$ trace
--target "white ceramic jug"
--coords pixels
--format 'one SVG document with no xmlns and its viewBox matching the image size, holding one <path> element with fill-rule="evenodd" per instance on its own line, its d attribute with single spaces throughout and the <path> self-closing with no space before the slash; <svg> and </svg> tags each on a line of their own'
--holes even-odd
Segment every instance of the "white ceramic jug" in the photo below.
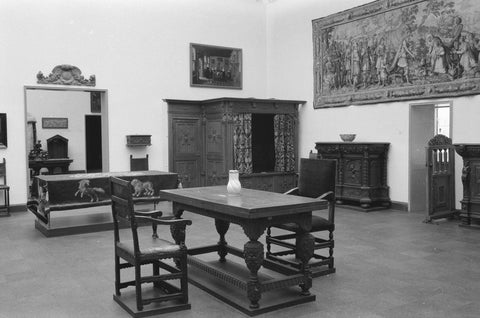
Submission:
<svg viewBox="0 0 480 318">
<path fill-rule="evenodd" d="M 227 192 L 230 194 L 236 194 L 240 193 L 241 189 L 241 184 L 239 178 L 239 174 L 238 170 L 229 170 L 229 180 L 227 186 Z"/>
</svg>

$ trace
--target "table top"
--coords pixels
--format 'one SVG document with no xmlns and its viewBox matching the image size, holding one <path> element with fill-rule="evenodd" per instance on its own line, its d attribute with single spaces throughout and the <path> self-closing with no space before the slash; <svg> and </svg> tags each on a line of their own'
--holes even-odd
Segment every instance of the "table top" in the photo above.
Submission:
<svg viewBox="0 0 480 318">
<path fill-rule="evenodd" d="M 240 194 L 228 194 L 226 186 L 210 186 L 208 187 L 202 187 L 166 190 L 161 190 L 158 195 L 166 200 L 187 205 L 198 208 L 245 218 L 252 219 L 283 215 L 288 215 L 324 209 L 327 207 L 327 201 L 318 199 L 257 190 L 242 188 Z"/>
</svg>

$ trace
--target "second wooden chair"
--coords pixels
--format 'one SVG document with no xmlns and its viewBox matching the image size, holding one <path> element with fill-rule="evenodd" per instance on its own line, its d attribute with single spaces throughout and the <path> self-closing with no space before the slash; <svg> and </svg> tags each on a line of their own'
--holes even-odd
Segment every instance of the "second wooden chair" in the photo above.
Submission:
<svg viewBox="0 0 480 318">
<path fill-rule="evenodd" d="M 300 170 L 298 183 L 297 187 L 286 192 L 286 194 L 303 196 L 312 198 L 325 199 L 328 203 L 328 214 L 326 217 L 320 216 L 318 211 L 312 214 L 312 227 L 310 233 L 314 233 L 315 243 L 314 247 L 315 251 L 310 264 L 313 278 L 335 272 L 333 252 L 334 250 L 334 244 L 333 233 L 335 229 L 335 194 L 336 172 L 336 160 L 311 159 L 303 158 L 300 161 Z M 299 229 L 298 225 L 294 223 L 288 223 L 274 227 L 284 231 L 276 230 L 281 233 L 273 235 L 271 227 L 267 229 L 266 244 L 267 242 L 267 252 L 266 257 L 283 265 L 288 269 L 300 270 L 300 263 L 290 256 L 295 254 L 295 242 L 291 241 L 296 238 L 296 233 Z M 321 254 L 318 250 L 327 249 L 328 254 Z M 272 244 L 282 248 L 272 251 Z M 321 232 L 327 233 L 327 237 L 320 237 Z"/>
</svg>

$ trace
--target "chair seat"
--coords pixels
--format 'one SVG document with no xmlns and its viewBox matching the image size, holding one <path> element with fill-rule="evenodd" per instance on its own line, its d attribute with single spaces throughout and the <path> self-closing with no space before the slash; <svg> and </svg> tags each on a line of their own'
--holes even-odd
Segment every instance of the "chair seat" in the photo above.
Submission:
<svg viewBox="0 0 480 318">
<path fill-rule="evenodd" d="M 172 243 L 168 241 L 161 239 L 152 239 L 148 241 L 142 241 L 140 248 L 140 256 L 152 256 L 157 255 L 161 256 L 161 254 L 169 254 L 180 250 L 180 246 Z M 127 242 L 118 242 L 116 246 L 119 249 L 130 255 L 134 255 L 134 248 L 133 243 Z"/>
<path fill-rule="evenodd" d="M 326 219 L 322 217 L 314 215 L 312 217 L 312 228 L 310 232 L 323 231 L 332 229 L 334 225 Z M 295 232 L 299 231 L 299 227 L 298 224 L 294 223 L 287 223 L 279 225 L 275 225 L 276 228 L 278 228 L 290 231 Z"/>
<path fill-rule="evenodd" d="M 2 190 L 7 189 L 5 190 L 9 190 L 9 186 L 5 185 L 0 185 L 0 189 Z"/>
</svg>

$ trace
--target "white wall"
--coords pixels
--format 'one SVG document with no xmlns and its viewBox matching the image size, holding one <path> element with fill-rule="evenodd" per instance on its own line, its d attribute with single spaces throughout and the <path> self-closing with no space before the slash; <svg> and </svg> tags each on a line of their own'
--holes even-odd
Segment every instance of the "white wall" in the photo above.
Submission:
<svg viewBox="0 0 480 318">
<path fill-rule="evenodd" d="M 266 98 L 266 50 L 265 3 L 254 0 L 86 0 L 1 0 L 0 5 L 0 68 L 4 76 L 0 84 L 0 112 L 6 112 L 8 123 L 8 148 L 0 151 L 0 157 L 7 158 L 7 171 L 11 188 L 11 204 L 22 204 L 26 202 L 27 188 L 25 138 L 24 85 L 36 85 L 36 73 L 41 70 L 46 77 L 57 64 L 71 64 L 79 67 L 86 78 L 95 73 L 97 81 L 97 88 L 108 89 L 110 165 L 111 172 L 129 170 L 129 155 L 140 156 L 149 153 L 151 169 L 168 170 L 167 116 L 165 98 L 197 99 L 214 98 L 225 96 Z M 190 42 L 239 48 L 243 49 L 243 90 L 195 88 L 189 86 L 189 46 Z M 125 146 L 125 137 L 129 134 L 152 134 L 152 146 L 141 149 L 130 149 Z"/>
<path fill-rule="evenodd" d="M 339 141 L 339 133 L 357 133 L 357 141 L 390 142 L 388 169 L 388 181 L 390 188 L 390 198 L 394 201 L 408 203 L 408 175 L 409 105 L 420 101 L 399 102 L 325 109 L 313 109 L 313 65 L 312 20 L 323 17 L 370 2 L 366 0 L 329 0 L 325 1 L 311 0 L 290 1 L 286 0 L 279 0 L 269 3 L 267 11 L 267 79 L 267 95 L 279 98 L 291 98 L 307 100 L 307 104 L 300 110 L 300 156 L 306 156 L 314 147 L 316 141 Z M 464 97 L 444 99 L 453 101 L 453 120 L 452 137 L 454 143 L 469 142 L 480 142 L 480 124 L 478 126 L 480 97 Z M 456 202 L 458 207 L 462 197 L 461 170 L 462 161 L 460 156 L 456 155 Z"/>
</svg>

